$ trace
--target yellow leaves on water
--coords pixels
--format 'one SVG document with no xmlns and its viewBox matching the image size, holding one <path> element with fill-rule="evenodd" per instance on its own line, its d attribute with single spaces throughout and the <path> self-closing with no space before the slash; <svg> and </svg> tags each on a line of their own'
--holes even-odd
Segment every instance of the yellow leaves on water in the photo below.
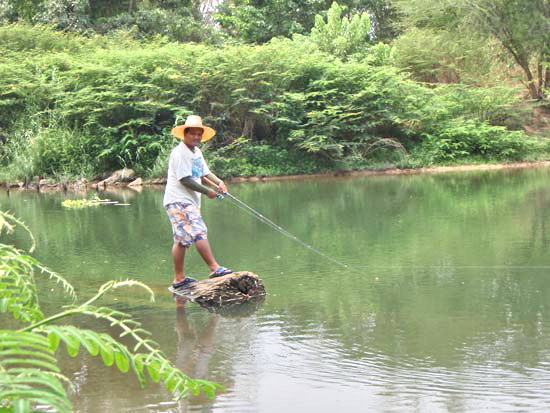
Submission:
<svg viewBox="0 0 550 413">
<path fill-rule="evenodd" d="M 101 199 L 97 196 L 90 199 L 67 199 L 62 202 L 62 206 L 69 209 L 79 209 L 89 207 L 95 207 L 101 205 L 111 205 L 126 206 L 130 204 L 119 203 L 118 201 L 112 201 L 109 199 Z"/>
</svg>

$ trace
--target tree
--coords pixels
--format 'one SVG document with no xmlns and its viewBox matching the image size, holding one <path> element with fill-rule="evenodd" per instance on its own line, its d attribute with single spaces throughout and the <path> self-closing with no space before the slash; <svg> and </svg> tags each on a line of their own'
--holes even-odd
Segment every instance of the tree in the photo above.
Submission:
<svg viewBox="0 0 550 413">
<path fill-rule="evenodd" d="M 91 21 L 90 4 L 88 0 L 45 0 L 40 5 L 36 13 L 32 16 L 31 21 L 35 23 L 54 23 L 58 29 L 67 30 L 79 31 L 87 29 L 91 26 Z"/>
<path fill-rule="evenodd" d="M 488 37 L 492 36 L 497 39 L 505 50 L 509 53 L 524 72 L 531 98 L 541 100 L 548 98 L 545 89 L 550 86 L 550 0 L 484 0 L 480 1 L 464 0 L 473 27 L 477 28 L 480 34 Z"/>
<path fill-rule="evenodd" d="M 128 0 L 115 2 L 106 0 L 2 0 L 0 4 L 0 23 L 7 22 L 24 21 L 34 23 L 41 23 L 54 25 L 57 29 L 81 32 L 95 31 L 103 34 L 121 29 L 132 29 L 132 33 L 139 38 L 162 35 L 174 41 L 217 42 L 217 30 L 215 30 L 210 17 L 213 9 L 213 0 Z"/>
<path fill-rule="evenodd" d="M 349 0 L 341 3 L 343 4 L 347 4 L 351 13 L 358 14 L 364 12 L 368 13 L 371 21 L 372 29 L 371 37 L 376 41 L 390 41 L 398 35 L 399 29 L 397 24 L 399 17 L 395 8 L 390 0 Z"/>
<path fill-rule="evenodd" d="M 460 83 L 474 85 L 500 84 L 502 80 L 502 65 L 498 65 L 498 54 L 495 50 L 495 41 L 488 42 L 478 37 L 459 35 L 454 31 L 419 28 L 413 27 L 402 34 L 392 42 L 392 56 L 395 64 L 409 72 L 415 80 L 432 83 Z"/>
<path fill-rule="evenodd" d="M 415 27 L 454 31 L 463 35 L 479 37 L 483 39 L 495 39 L 502 47 L 505 56 L 519 66 L 524 74 L 524 81 L 531 98 L 538 100 L 548 100 L 547 89 L 550 85 L 550 0 L 396 0 L 396 6 L 403 15 L 403 23 L 405 27 Z"/>
<path fill-rule="evenodd" d="M 368 45 L 371 28 L 370 18 L 367 13 L 363 13 L 354 15 L 351 20 L 346 17 L 342 17 L 343 9 L 338 3 L 334 2 L 328 11 L 326 23 L 322 15 L 317 15 L 315 19 L 315 25 L 311 32 L 311 38 L 321 50 L 339 57 L 343 58 L 361 51 Z"/>
<path fill-rule="evenodd" d="M 304 34 L 310 32 L 315 23 L 315 15 L 320 14 L 325 15 L 331 4 L 331 0 L 134 0 L 115 1 L 101 0 L 2 0 L 0 4 L 0 23 L 22 20 L 29 22 L 54 23 L 58 29 L 78 31 L 91 30 L 103 33 L 120 28 L 138 27 L 137 34 L 147 36 L 157 34 L 162 34 L 173 40 L 184 41 L 216 41 L 221 30 L 232 38 L 249 43 L 264 43 L 275 37 L 291 37 L 294 33 Z M 395 8 L 391 6 L 390 0 L 341 0 L 342 7 L 348 17 L 365 12 L 372 19 L 372 36 L 380 41 L 391 40 L 397 33 L 394 23 L 397 18 Z M 219 27 L 213 26 L 214 21 L 218 23 Z"/>
<path fill-rule="evenodd" d="M 319 14 L 325 18 L 333 0 L 304 0 L 300 1 L 288 0 L 224 0 L 218 7 L 215 17 L 222 29 L 232 37 L 250 43 L 264 43 L 275 37 L 290 37 L 294 34 L 306 34 L 315 26 L 315 16 Z M 394 37 L 396 33 L 396 28 L 393 23 L 397 18 L 396 12 L 388 0 L 341 0 L 342 13 L 349 17 L 358 14 L 367 13 L 372 21 L 372 34 L 378 40 L 388 40 Z"/>
<path fill-rule="evenodd" d="M 307 33 L 313 27 L 316 14 L 329 8 L 330 0 L 306 0 L 302 1 L 284 0 L 225 0 L 218 8 L 215 18 L 223 30 L 231 36 L 248 43 L 264 43 L 275 37 L 289 37 L 295 33 Z"/>
</svg>

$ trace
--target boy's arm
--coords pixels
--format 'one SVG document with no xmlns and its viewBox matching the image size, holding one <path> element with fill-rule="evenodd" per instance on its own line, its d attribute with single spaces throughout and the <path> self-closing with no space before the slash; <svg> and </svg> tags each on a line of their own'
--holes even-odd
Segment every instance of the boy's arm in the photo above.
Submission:
<svg viewBox="0 0 550 413">
<path fill-rule="evenodd" d="M 181 179 L 180 178 L 180 183 L 190 189 L 194 191 L 199 192 L 206 195 L 210 198 L 210 192 L 214 192 L 214 198 L 215 196 L 215 191 L 199 183 L 194 180 L 189 176 Z"/>
<path fill-rule="evenodd" d="M 210 172 L 209 174 L 205 175 L 205 177 L 210 179 L 212 181 L 217 185 L 218 185 L 223 182 L 220 178 L 217 177 L 214 173 Z"/>
<path fill-rule="evenodd" d="M 227 188 L 224 182 L 213 173 L 211 172 L 208 174 L 204 176 L 209 179 L 215 183 L 218 187 L 218 192 L 223 193 L 224 193 L 228 192 Z"/>
</svg>

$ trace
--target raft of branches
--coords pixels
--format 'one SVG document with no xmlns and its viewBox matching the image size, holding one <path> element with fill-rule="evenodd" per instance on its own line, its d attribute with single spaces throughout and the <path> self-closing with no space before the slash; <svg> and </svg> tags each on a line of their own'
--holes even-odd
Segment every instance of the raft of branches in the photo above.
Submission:
<svg viewBox="0 0 550 413">
<path fill-rule="evenodd" d="M 255 274 L 251 272 L 243 271 L 216 278 L 199 281 L 174 291 L 174 294 L 183 297 L 199 304 L 204 307 L 211 308 L 242 303 L 263 297 L 265 296 L 265 288 L 261 279 Z"/>
</svg>

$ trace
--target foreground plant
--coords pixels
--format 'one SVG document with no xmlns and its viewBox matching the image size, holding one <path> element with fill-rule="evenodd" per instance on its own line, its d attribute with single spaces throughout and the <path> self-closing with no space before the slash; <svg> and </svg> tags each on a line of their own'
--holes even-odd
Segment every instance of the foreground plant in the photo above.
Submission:
<svg viewBox="0 0 550 413">
<path fill-rule="evenodd" d="M 62 374 L 57 364 L 55 353 L 62 341 L 71 357 L 78 355 L 81 346 L 93 356 L 100 355 L 106 366 L 116 365 L 122 373 L 133 371 L 142 386 L 147 385 L 147 376 L 155 382 L 162 382 L 176 399 L 203 392 L 211 398 L 221 386 L 208 381 L 191 379 L 169 361 L 147 331 L 129 315 L 111 308 L 93 305 L 109 291 L 125 286 L 138 286 L 146 290 L 154 302 L 154 292 L 144 284 L 134 280 L 110 281 L 101 286 L 96 295 L 82 304 L 77 304 L 78 298 L 71 284 L 57 274 L 46 269 L 35 259 L 12 246 L 0 243 L 0 312 L 9 314 L 28 325 L 20 329 L 0 329 L 0 413 L 33 411 L 33 404 L 48 405 L 60 413 L 73 411 L 65 389 L 70 380 Z M 34 278 L 35 273 L 42 274 L 61 285 L 65 292 L 73 302 L 63 311 L 47 317 L 41 311 Z M 69 325 L 63 325 L 56 323 L 68 315 L 83 314 L 102 319 L 122 329 L 118 337 Z M 30 252 L 34 251 L 35 243 L 31 233 L 23 223 L 10 214 L 0 211 L 0 232 L 12 232 L 17 224 L 25 229 L 31 238 Z M 129 335 L 136 344 L 130 348 L 117 339 Z"/>
</svg>

